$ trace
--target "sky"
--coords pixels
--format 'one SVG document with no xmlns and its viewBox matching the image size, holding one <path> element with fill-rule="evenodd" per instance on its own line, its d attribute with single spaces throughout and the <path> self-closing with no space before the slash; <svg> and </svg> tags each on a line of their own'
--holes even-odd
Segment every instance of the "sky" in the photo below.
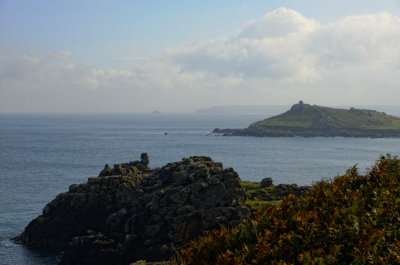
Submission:
<svg viewBox="0 0 400 265">
<path fill-rule="evenodd" d="M 192 112 L 198 109 L 218 105 L 290 105 L 302 99 L 306 103 L 321 105 L 400 105 L 400 0 L 323 0 L 252 1 L 222 0 L 117 1 L 63 0 L 0 0 L 0 113 L 133 113 L 158 111 L 167 112 Z"/>
</svg>

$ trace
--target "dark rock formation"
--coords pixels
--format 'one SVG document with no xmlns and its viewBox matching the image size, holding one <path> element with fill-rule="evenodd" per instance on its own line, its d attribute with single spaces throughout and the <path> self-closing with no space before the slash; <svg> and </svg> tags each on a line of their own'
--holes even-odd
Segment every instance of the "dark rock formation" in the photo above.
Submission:
<svg viewBox="0 0 400 265">
<path fill-rule="evenodd" d="M 272 178 L 268 177 L 269 178 L 263 178 L 261 181 L 261 187 L 268 187 L 273 185 L 273 182 Z"/>
<path fill-rule="evenodd" d="M 300 186 L 300 187 L 296 184 L 280 184 L 276 186 L 275 187 L 275 195 L 281 199 L 282 199 L 290 194 L 292 194 L 296 196 L 301 197 L 308 193 L 311 188 L 310 186 Z"/>
<path fill-rule="evenodd" d="M 216 228 L 221 223 L 231 226 L 238 224 L 241 219 L 251 213 L 244 204 L 246 196 L 236 172 L 232 169 L 223 169 L 222 163 L 217 163 L 207 157 L 196 157 L 184 158 L 181 162 L 170 163 L 163 167 L 153 170 L 147 167 L 149 161 L 146 153 L 142 155 L 140 161 L 114 165 L 112 169 L 108 164 L 97 178 L 90 178 L 86 184 L 71 185 L 68 192 L 60 194 L 44 208 L 43 214 L 32 221 L 15 241 L 41 248 L 66 250 L 60 264 L 128 264 L 137 260 L 155 261 L 169 258 L 173 252 L 173 248 L 184 246 L 190 240 L 207 229 Z"/>
<path fill-rule="evenodd" d="M 83 235 L 89 229 L 100 231 L 105 231 L 105 221 L 109 215 L 128 204 L 130 200 L 134 199 L 133 192 L 145 174 L 151 172 L 147 166 L 139 162 L 135 161 L 130 163 L 114 165 L 112 170 L 108 163 L 97 178 L 89 178 L 87 183 L 81 184 L 74 184 L 69 187 L 69 191 L 58 195 L 53 201 L 46 205 L 43 210 L 43 214 L 30 222 L 23 233 L 15 239 L 18 242 L 34 247 L 58 250 L 64 249 L 71 238 L 76 235 Z"/>
</svg>

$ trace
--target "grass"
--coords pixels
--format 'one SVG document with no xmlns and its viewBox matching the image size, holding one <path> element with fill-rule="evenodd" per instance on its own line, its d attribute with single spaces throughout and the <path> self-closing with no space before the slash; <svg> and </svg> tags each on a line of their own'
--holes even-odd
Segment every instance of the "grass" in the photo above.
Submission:
<svg viewBox="0 0 400 265">
<path fill-rule="evenodd" d="M 276 185 L 272 185 L 268 187 L 261 187 L 260 182 L 241 181 L 241 183 L 246 192 L 246 194 L 248 197 L 246 204 L 254 209 L 258 209 L 262 206 L 266 204 L 274 205 L 279 206 L 283 198 L 291 193 L 290 191 L 286 192 L 276 189 Z"/>
<path fill-rule="evenodd" d="M 319 107 L 328 115 L 333 118 L 338 125 L 342 128 L 348 128 L 371 129 L 400 129 L 400 118 L 395 117 L 384 113 L 372 110 L 356 109 L 350 109 L 350 110 Z"/>
<path fill-rule="evenodd" d="M 389 115 L 382 112 L 378 112 L 374 110 L 356 109 L 341 109 L 324 107 L 313 105 L 313 106 L 306 104 L 304 109 L 300 110 L 291 110 L 274 117 L 253 123 L 251 126 L 256 127 L 288 127 L 311 128 L 323 128 L 327 124 L 333 125 L 339 128 L 348 129 L 379 130 L 400 130 L 400 118 Z"/>
<path fill-rule="evenodd" d="M 244 203 L 247 205 L 251 207 L 252 209 L 257 210 L 261 208 L 265 205 L 268 204 L 279 207 L 282 201 L 282 200 L 265 201 L 261 200 L 248 200 Z"/>
</svg>

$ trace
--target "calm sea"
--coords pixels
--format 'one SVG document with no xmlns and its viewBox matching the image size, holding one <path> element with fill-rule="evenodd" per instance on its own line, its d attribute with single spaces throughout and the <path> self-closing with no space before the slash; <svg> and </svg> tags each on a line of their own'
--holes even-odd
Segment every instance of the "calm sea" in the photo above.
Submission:
<svg viewBox="0 0 400 265">
<path fill-rule="evenodd" d="M 29 265 L 58 264 L 59 254 L 32 251 L 22 246 L 13 244 L 9 239 L 21 233 L 30 220 L 40 214 L 43 207 L 59 193 L 67 191 L 70 184 L 85 182 L 88 177 L 96 176 L 106 163 L 110 164 L 138 160 L 142 151 L 149 154 L 151 167 L 158 167 L 185 157 L 196 155 L 205 155 L 223 163 L 225 167 L 233 167 L 243 180 L 259 181 L 264 177 L 272 177 L 275 183 L 296 183 L 302 185 L 309 185 L 323 178 L 333 178 L 355 164 L 363 171 L 377 160 L 381 154 L 390 153 L 394 155 L 400 155 L 400 139 L 314 138 L 272 138 L 207 136 L 215 127 L 224 128 L 240 128 L 247 127 L 249 123 L 267 117 L 266 115 L 220 115 L 198 114 L 72 115 L 32 115 L 0 114 L 0 265 L 23 264 Z"/>
</svg>

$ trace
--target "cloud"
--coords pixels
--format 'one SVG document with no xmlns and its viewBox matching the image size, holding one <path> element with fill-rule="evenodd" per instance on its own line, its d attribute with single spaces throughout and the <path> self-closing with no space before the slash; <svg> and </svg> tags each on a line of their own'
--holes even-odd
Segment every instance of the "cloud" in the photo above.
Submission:
<svg viewBox="0 0 400 265">
<path fill-rule="evenodd" d="M 369 15 L 350 17 L 328 24 L 317 31 L 310 37 L 310 44 L 309 51 L 319 55 L 320 63 L 327 66 L 335 66 L 339 64 L 352 66 L 354 64 L 371 62 L 378 63 L 393 61 L 398 59 L 400 49 L 398 42 L 400 39 L 400 19 L 387 13 L 382 13 L 375 15 Z"/>
<path fill-rule="evenodd" d="M 311 34 L 321 26 L 313 20 L 305 18 L 297 12 L 284 8 L 280 8 L 267 14 L 259 21 L 254 20 L 246 24 L 243 29 L 233 36 L 216 39 L 208 39 L 178 47 L 167 49 L 167 53 L 182 69 L 190 71 L 203 71 L 221 75 L 233 75 L 245 78 L 265 78 L 286 80 L 291 79 L 297 82 L 306 82 L 319 77 L 318 72 L 314 69 L 315 57 L 303 53 Z"/>
<path fill-rule="evenodd" d="M 306 18 L 296 11 L 285 8 L 279 8 L 267 14 L 260 20 L 254 20 L 247 23 L 237 36 L 238 38 L 253 39 L 276 38 L 282 37 L 286 37 L 291 34 L 297 34 L 300 32 L 306 33 L 315 30 L 319 25 L 319 23 L 311 19 Z"/>
<path fill-rule="evenodd" d="M 205 106 L 222 104 L 290 104 L 301 98 L 312 103 L 346 105 L 357 104 L 396 104 L 400 95 L 400 35 L 400 18 L 388 13 L 381 13 L 347 17 L 327 24 L 322 24 L 293 10 L 280 8 L 266 14 L 262 19 L 249 21 L 233 35 L 216 38 L 207 38 L 166 49 L 164 56 L 152 57 L 141 57 L 127 53 L 125 57 L 115 58 L 114 62 L 122 60 L 132 61 L 132 67 L 123 69 L 113 66 L 103 68 L 79 64 L 71 51 L 28 53 L 17 51 L 0 51 L 0 111 L 60 110 L 69 112 L 71 104 L 78 110 L 99 112 L 116 111 L 150 111 L 156 109 L 163 109 L 172 111 L 191 110 Z M 56 100 L 58 104 L 43 103 L 43 98 L 48 102 Z"/>
<path fill-rule="evenodd" d="M 260 20 L 247 23 L 242 30 L 233 36 L 216 39 L 208 39 L 168 49 L 167 53 L 183 70 L 192 71 L 202 71 L 214 74 L 240 76 L 246 78 L 256 78 L 271 79 L 294 83 L 315 83 L 334 73 L 343 73 L 340 68 L 351 68 L 357 71 L 358 66 L 366 71 L 366 63 L 373 70 L 378 65 L 390 71 L 397 70 L 400 54 L 400 48 L 398 44 L 400 40 L 400 19 L 388 13 L 350 17 L 325 25 L 321 25 L 315 21 L 304 17 L 295 11 L 284 8 L 280 8 L 267 14 Z"/>
<path fill-rule="evenodd" d="M 201 73 L 183 73 L 178 66 L 171 64 L 164 58 L 154 58 L 146 60 L 141 60 L 141 64 L 130 69 L 102 68 L 79 64 L 70 52 L 65 51 L 42 53 L 25 53 L 18 51 L 0 51 L 0 112 L 108 112 L 147 112 L 156 109 L 167 109 L 171 111 L 181 110 L 194 104 L 187 99 L 202 94 L 201 89 L 208 84 L 198 80 L 205 78 Z M 176 105 L 181 108 L 170 108 Z"/>
<path fill-rule="evenodd" d="M 334 98 L 334 104 L 360 100 L 345 98 L 359 94 L 364 101 L 356 103 L 365 104 L 370 104 L 378 98 L 382 104 L 395 102 L 389 98 L 400 95 L 397 88 L 399 84 L 400 46 L 400 18 L 387 13 L 383 13 L 348 17 L 323 25 L 312 19 L 308 19 L 296 11 L 284 8 L 280 8 L 267 14 L 262 19 L 249 22 L 236 35 L 219 38 L 202 40 L 166 50 L 169 57 L 185 71 L 206 73 L 210 75 L 231 76 L 242 78 L 248 84 L 259 85 L 259 91 L 268 90 L 272 96 L 279 95 L 281 89 L 292 91 L 297 97 L 304 93 L 309 98 L 319 102 L 323 101 L 328 102 Z M 322 96 L 326 92 L 329 98 Z M 370 98 L 364 95 L 370 93 Z M 316 92 L 323 94 L 316 96 Z"/>
</svg>

